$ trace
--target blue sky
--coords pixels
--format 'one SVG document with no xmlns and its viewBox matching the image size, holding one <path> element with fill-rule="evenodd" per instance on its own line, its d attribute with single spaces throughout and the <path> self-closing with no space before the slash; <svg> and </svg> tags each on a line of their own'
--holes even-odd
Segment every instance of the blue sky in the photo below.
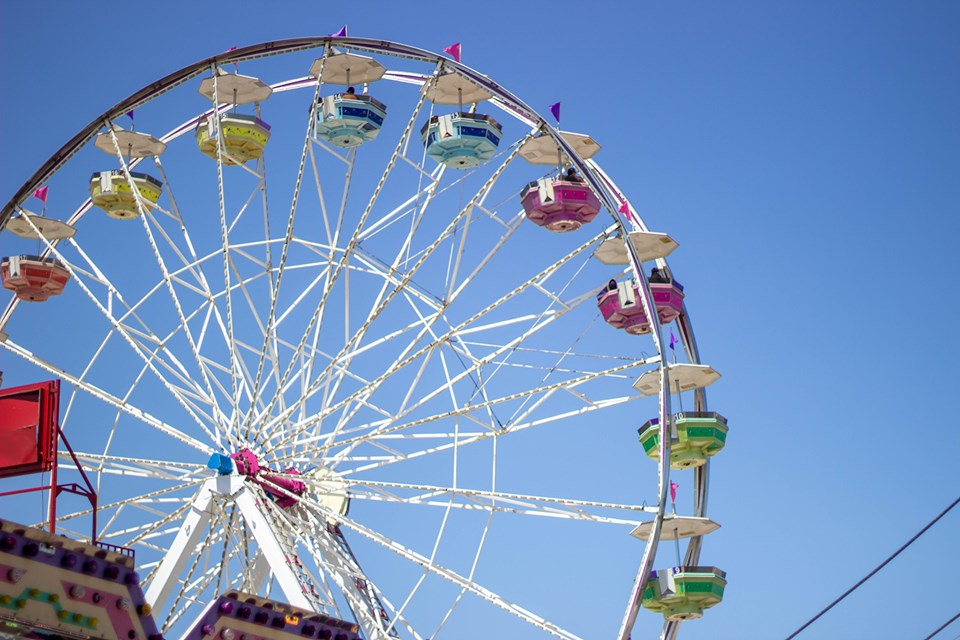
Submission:
<svg viewBox="0 0 960 640">
<path fill-rule="evenodd" d="M 670 264 L 685 286 L 702 358 L 725 376 L 710 392 L 710 404 L 730 420 L 728 446 L 713 466 L 709 514 L 723 526 L 705 541 L 704 560 L 729 572 L 726 601 L 682 630 L 681 638 L 782 638 L 876 565 L 956 497 L 960 486 L 954 471 L 960 436 L 948 415 L 960 349 L 954 325 L 960 225 L 960 6 L 950 2 L 662 3 L 485 3 L 481 4 L 367 3 L 363 11 L 305 2 L 251 3 L 239 11 L 219 4 L 176 2 L 98 10 L 73 1 L 0 4 L 0 133 L 0 197 L 5 201 L 68 137 L 125 96 L 173 70 L 236 45 L 332 32 L 348 22 L 351 35 L 388 39 L 438 51 L 455 40 L 463 42 L 463 62 L 489 75 L 537 109 L 561 99 L 564 128 L 591 133 L 604 147 L 597 159 L 652 227 L 668 232 L 681 243 Z M 960 571 L 960 513 L 952 512 L 898 560 L 800 637 L 921 638 L 958 611 L 950 575 Z M 638 557 L 602 560 L 636 564 Z M 960 633 L 956 622 L 942 637 Z"/>
</svg>

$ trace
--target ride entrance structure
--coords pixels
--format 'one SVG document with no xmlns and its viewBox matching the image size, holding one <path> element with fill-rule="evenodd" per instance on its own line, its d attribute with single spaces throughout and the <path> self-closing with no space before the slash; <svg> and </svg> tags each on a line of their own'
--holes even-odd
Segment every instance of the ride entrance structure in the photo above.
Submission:
<svg viewBox="0 0 960 640">
<path fill-rule="evenodd" d="M 9 378 L 62 380 L 61 428 L 70 438 L 80 470 L 60 469 L 60 483 L 85 473 L 98 497 L 92 540 L 83 531 L 93 508 L 74 498 L 51 514 L 20 493 L 4 498 L 2 517 L 42 528 L 56 519 L 60 535 L 134 551 L 139 583 L 159 634 L 169 638 L 351 638 L 636 637 L 657 633 L 668 639 L 722 598 L 726 574 L 701 562 L 704 537 L 719 526 L 705 516 L 711 466 L 726 442 L 727 421 L 707 407 L 706 388 L 720 377 L 700 356 L 686 304 L 697 300 L 695 273 L 680 288 L 666 259 L 679 244 L 664 232 L 650 230 L 595 157 L 601 148 L 591 135 L 559 131 L 516 95 L 481 73 L 443 56 L 389 41 L 333 36 L 262 43 L 210 57 L 149 84 L 91 122 L 43 165 L 0 212 L 4 288 L 11 290 L 0 315 L 0 339 Z M 46 208 L 40 217 L 24 208 L 41 187 Z M 683 473 L 680 509 L 671 489 Z"/>
</svg>

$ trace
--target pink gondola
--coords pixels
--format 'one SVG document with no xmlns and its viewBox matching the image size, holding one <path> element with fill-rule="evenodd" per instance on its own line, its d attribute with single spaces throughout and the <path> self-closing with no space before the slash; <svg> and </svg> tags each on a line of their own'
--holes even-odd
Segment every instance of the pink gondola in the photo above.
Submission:
<svg viewBox="0 0 960 640">
<path fill-rule="evenodd" d="M 606 287 L 597 296 L 598 306 L 606 322 L 615 328 L 624 329 L 628 334 L 639 335 L 649 333 L 651 329 L 643 309 L 638 288 L 632 280 L 617 284 L 615 288 Z M 674 282 L 649 282 L 660 322 L 664 324 L 671 322 L 681 313 L 684 296 L 682 284 Z"/>
<path fill-rule="evenodd" d="M 521 192 L 521 201 L 527 217 L 536 224 L 554 232 L 567 232 L 576 230 L 593 220 L 599 212 L 600 206 L 599 199 L 585 183 L 558 179 L 542 179 L 531 183 Z"/>
</svg>

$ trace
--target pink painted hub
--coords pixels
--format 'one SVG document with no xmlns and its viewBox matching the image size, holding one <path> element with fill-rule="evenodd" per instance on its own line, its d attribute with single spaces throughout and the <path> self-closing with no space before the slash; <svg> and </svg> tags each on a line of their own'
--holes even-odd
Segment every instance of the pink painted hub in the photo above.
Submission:
<svg viewBox="0 0 960 640">
<path fill-rule="evenodd" d="M 256 455 L 248 449 L 243 449 L 239 452 L 231 454 L 230 458 L 234 460 L 238 473 L 249 477 L 275 499 L 277 505 L 282 508 L 289 508 L 297 503 L 297 498 L 290 495 L 301 496 L 306 492 L 306 485 L 301 481 L 291 478 L 277 476 L 275 472 L 261 465 Z M 295 468 L 289 468 L 282 473 L 289 475 L 301 475 Z"/>
<path fill-rule="evenodd" d="M 528 185 L 521 195 L 521 201 L 526 215 L 532 222 L 554 232 L 567 232 L 577 230 L 584 224 L 591 222 L 599 212 L 600 206 L 599 200 L 586 184 L 556 179 L 541 179 Z"/>
<path fill-rule="evenodd" d="M 650 332 L 651 328 L 643 309 L 638 288 L 633 281 L 618 283 L 615 289 L 606 288 L 597 295 L 598 306 L 606 322 L 615 328 L 622 329 L 633 335 L 642 335 Z M 682 285 L 674 281 L 666 283 L 649 283 L 660 322 L 664 325 L 674 320 L 681 313 L 684 296 Z"/>
</svg>

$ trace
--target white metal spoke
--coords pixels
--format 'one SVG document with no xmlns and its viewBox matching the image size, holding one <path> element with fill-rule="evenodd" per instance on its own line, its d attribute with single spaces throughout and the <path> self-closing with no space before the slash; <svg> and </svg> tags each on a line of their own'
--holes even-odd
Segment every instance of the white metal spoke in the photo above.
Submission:
<svg viewBox="0 0 960 640">
<path fill-rule="evenodd" d="M 380 468 L 406 460 L 411 460 L 448 451 L 456 446 L 461 447 L 537 427 L 545 427 L 563 420 L 587 414 L 634 400 L 635 397 L 617 397 L 594 402 L 579 409 L 549 415 L 525 422 L 512 424 L 501 431 L 490 425 L 486 432 L 480 432 L 465 438 L 457 445 L 451 442 L 410 452 L 398 453 L 356 467 L 339 469 L 344 474 L 354 474 Z M 462 414 L 469 418 L 467 410 L 459 413 L 449 412 L 426 419 L 379 429 L 373 433 L 340 442 L 337 446 L 346 446 L 347 448 L 328 457 L 324 461 L 338 468 L 346 460 L 355 461 L 358 457 L 349 453 L 358 445 L 382 440 L 391 436 L 402 437 L 406 434 L 399 433 L 439 419 L 447 419 Z M 471 410 L 485 409 L 508 400 L 501 398 L 472 406 Z M 529 394 L 518 394 L 508 399 L 513 400 Z M 625 365 L 622 370 L 632 368 Z M 559 384 L 554 388 L 560 388 Z"/>
<path fill-rule="evenodd" d="M 221 427 L 225 426 L 225 421 L 215 401 L 215 396 L 207 374 L 207 369 L 203 365 L 199 352 L 183 310 L 183 306 L 174 288 L 170 273 L 158 247 L 157 243 L 150 227 L 152 216 L 145 209 L 142 202 L 138 197 L 137 203 L 146 236 L 148 240 L 174 307 L 207 392 L 214 419 Z M 116 155 L 120 163 L 129 187 L 133 193 L 138 193 L 126 161 L 121 150 L 114 127 L 108 123 L 108 128 Z M 219 437 L 219 430 L 214 435 Z"/>
<path fill-rule="evenodd" d="M 171 437 L 200 451 L 205 452 L 209 451 L 209 446 L 204 444 L 181 431 L 146 412 L 123 401 L 102 389 L 78 378 L 58 367 L 39 358 L 35 355 L 12 341 L 8 340 L 0 342 L 0 346 L 38 366 L 49 373 L 69 382 L 92 396 L 158 430 Z"/>
<path fill-rule="evenodd" d="M 636 525 L 640 522 L 632 518 L 604 516 L 592 512 L 602 510 L 633 513 L 656 512 L 656 507 L 610 503 L 553 497 L 534 496 L 521 494 L 471 489 L 379 481 L 357 479 L 351 490 L 351 497 L 357 499 L 393 502 L 415 505 L 423 505 L 515 514 L 599 522 L 611 524 Z M 400 495 L 401 490 L 411 495 Z"/>
<path fill-rule="evenodd" d="M 528 623 L 556 637 L 571 640 L 576 640 L 577 636 L 517 605 L 457 573 L 438 564 L 393 540 L 344 516 L 337 516 L 318 503 L 305 500 L 310 506 L 328 517 L 336 517 L 342 524 L 363 537 L 384 547 L 400 557 L 498 607 Z"/>
<path fill-rule="evenodd" d="M 381 191 L 389 176 L 401 150 L 413 129 L 413 125 L 426 98 L 426 84 L 420 93 L 419 99 L 381 178 L 374 189 L 364 210 L 360 217 L 355 231 L 336 266 L 335 270 L 326 283 L 322 297 L 316 311 L 312 316 L 296 350 L 290 360 L 287 368 L 282 375 L 280 386 L 285 385 L 313 330 L 314 326 L 321 318 L 333 286 L 359 240 L 358 236 L 379 197 Z M 294 405 L 280 414 L 285 420 L 299 405 Z M 269 414 L 275 404 L 276 395 L 268 406 L 264 414 Z M 265 428 L 260 428 L 257 438 L 262 438 Z M 265 420 L 262 425 L 267 425 Z"/>
<path fill-rule="evenodd" d="M 134 352 L 147 366 L 200 427 L 212 440 L 216 438 L 195 413 L 178 389 L 169 382 L 151 362 L 152 358 L 147 356 L 137 341 L 118 319 L 104 306 L 78 276 L 57 249 L 44 240 L 51 252 L 61 260 L 72 274 L 77 284 L 83 291 L 115 331 L 124 339 Z M 108 289 L 122 299 L 116 289 L 111 285 Z M 39 232 L 28 217 L 28 221 L 39 236 Z M 150 332 L 149 336 L 160 344 L 163 344 Z M 74 247 L 79 249 L 75 242 L 71 241 Z"/>
<path fill-rule="evenodd" d="M 547 267 L 529 281 L 517 287 L 455 327 L 433 342 L 410 355 L 406 355 L 416 344 L 422 335 L 429 330 L 429 325 L 424 325 L 423 333 L 418 334 L 396 361 L 386 368 L 383 374 L 347 398 L 327 407 L 324 412 L 301 425 L 296 435 L 300 435 L 312 427 L 325 417 L 338 411 L 362 394 L 369 395 L 388 379 L 392 373 L 407 366 L 432 350 L 438 345 L 447 343 L 455 336 L 461 336 L 503 326 L 503 321 L 486 326 L 476 325 L 476 322 L 532 286 L 533 282 L 544 281 L 557 271 L 565 264 L 594 245 L 596 240 L 589 240 L 563 259 Z M 538 321 L 532 328 L 509 343 L 499 348 L 495 353 L 506 353 L 522 344 L 523 340 L 546 326 L 556 315 L 555 311 L 540 318 L 533 316 L 517 318 L 514 322 L 523 322 Z M 484 363 L 476 362 L 472 368 L 465 371 L 457 377 L 459 381 L 475 372 Z M 312 394 L 319 386 L 324 374 L 320 375 L 308 390 Z M 407 411 L 421 406 L 422 400 Z M 431 393 L 431 397 L 442 390 L 442 388 Z M 464 290 L 464 285 L 458 289 L 458 294 Z M 300 403 L 310 396 L 305 394 Z M 330 441 L 332 437 L 325 438 Z"/>
<path fill-rule="evenodd" d="M 585 374 L 563 381 L 548 384 L 470 405 L 470 407 L 460 411 L 449 411 L 406 423 L 396 424 L 397 418 L 358 427 L 358 429 L 370 428 L 370 432 L 362 436 L 338 441 L 333 446 L 347 446 L 360 439 L 385 435 L 454 416 L 510 401 L 543 394 L 567 387 L 573 388 L 591 380 L 620 374 L 634 368 L 658 362 L 660 358 L 652 358 L 619 365 L 595 372 Z M 457 374 L 457 381 L 467 377 L 473 368 Z M 445 390 L 447 386 L 440 386 L 430 394 L 435 395 Z M 509 348 L 508 344 L 503 350 Z"/>
<path fill-rule="evenodd" d="M 276 320 L 276 305 L 288 256 L 288 252 L 294 232 L 294 224 L 306 162 L 310 145 L 310 129 L 315 116 L 322 83 L 322 71 L 326 58 L 326 54 L 321 64 L 320 71 L 316 84 L 309 113 L 307 130 L 304 137 L 299 165 L 295 178 L 295 184 L 287 222 L 284 240 L 282 244 L 280 259 L 275 279 L 271 277 L 270 299 L 263 344 L 258 361 L 257 369 L 253 384 L 255 397 L 259 397 L 264 365 L 275 328 L 274 324 Z M 250 430 L 253 411 L 248 413 L 243 426 L 243 435 L 247 436 Z M 255 406 L 256 402 L 252 402 L 250 406 Z"/>
</svg>

